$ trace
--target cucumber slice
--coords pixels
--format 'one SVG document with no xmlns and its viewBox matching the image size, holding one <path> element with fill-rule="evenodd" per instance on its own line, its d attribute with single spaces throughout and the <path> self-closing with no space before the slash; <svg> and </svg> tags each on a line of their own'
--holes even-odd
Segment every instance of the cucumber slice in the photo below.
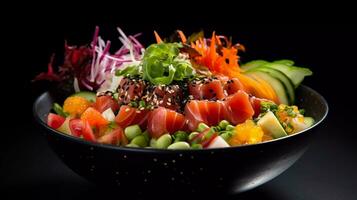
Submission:
<svg viewBox="0 0 357 200">
<path fill-rule="evenodd" d="M 286 65 L 287 66 L 293 66 L 294 65 L 294 61 L 286 59 L 282 59 L 282 60 L 273 61 L 273 63 Z"/>
<path fill-rule="evenodd" d="M 95 102 L 96 100 L 96 94 L 92 92 L 86 91 L 82 91 L 78 92 L 74 94 L 70 95 L 73 96 L 77 96 L 82 97 L 88 100 L 88 101 Z"/>
<path fill-rule="evenodd" d="M 255 61 L 251 61 L 242 65 L 241 68 L 242 69 L 246 71 L 253 69 L 257 67 L 259 67 L 270 62 L 263 60 L 253 60 Z"/>
<path fill-rule="evenodd" d="M 249 71 L 259 71 L 267 74 L 279 80 L 283 83 L 284 88 L 285 88 L 288 100 L 288 101 L 284 103 L 289 105 L 294 103 L 295 99 L 295 94 L 294 87 L 290 79 L 284 74 L 281 71 L 266 67 L 265 68 L 265 64 L 263 67 L 259 67 L 251 70 Z M 281 103 L 283 103 L 282 101 Z"/>
<path fill-rule="evenodd" d="M 260 67 L 266 67 L 281 71 L 283 73 L 290 79 L 294 86 L 294 88 L 298 87 L 303 80 L 305 76 L 309 76 L 312 75 L 312 71 L 310 69 L 306 68 L 297 67 L 293 66 L 288 66 L 284 63 L 285 64 L 279 63 L 275 63 L 269 63 L 265 64 L 262 66 Z"/>
<path fill-rule="evenodd" d="M 304 117 L 304 123 L 309 127 L 311 127 L 315 122 L 315 120 L 311 117 Z"/>
<path fill-rule="evenodd" d="M 286 90 L 283 84 L 280 80 L 275 78 L 268 74 L 264 72 L 256 71 L 252 71 L 247 73 L 248 77 L 250 75 L 255 75 L 269 83 L 272 87 L 276 93 L 278 97 L 280 103 L 287 104 L 289 103 L 288 98 L 286 91 Z M 254 79 L 254 76 L 250 76 L 253 77 Z"/>
</svg>

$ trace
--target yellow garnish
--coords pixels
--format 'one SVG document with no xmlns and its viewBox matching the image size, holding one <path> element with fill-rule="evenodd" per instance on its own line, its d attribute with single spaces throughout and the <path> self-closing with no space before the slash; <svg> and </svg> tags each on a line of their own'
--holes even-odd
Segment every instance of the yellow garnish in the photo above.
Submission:
<svg viewBox="0 0 357 200">
<path fill-rule="evenodd" d="M 263 138 L 264 133 L 260 126 L 256 125 L 252 120 L 248 120 L 243 123 L 238 125 L 237 125 L 234 131 L 234 134 L 229 141 L 229 144 L 233 146 L 235 146 L 247 144 L 253 144 L 261 142 Z"/>
<path fill-rule="evenodd" d="M 86 99 L 82 97 L 76 96 L 72 96 L 74 97 L 68 97 L 65 101 L 63 107 L 64 112 L 68 113 L 69 114 L 74 117 L 78 117 L 79 116 L 90 106 L 90 102 Z"/>
</svg>

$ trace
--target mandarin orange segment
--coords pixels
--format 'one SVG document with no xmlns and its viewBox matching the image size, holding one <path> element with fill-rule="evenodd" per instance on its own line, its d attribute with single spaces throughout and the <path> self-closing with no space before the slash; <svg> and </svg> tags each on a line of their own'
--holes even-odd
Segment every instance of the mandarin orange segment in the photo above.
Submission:
<svg viewBox="0 0 357 200">
<path fill-rule="evenodd" d="M 74 97 L 68 97 L 65 101 L 63 107 L 63 111 L 69 114 L 74 117 L 79 116 L 90 106 L 90 102 L 86 99 L 82 97 L 76 96 L 72 96 Z"/>
<path fill-rule="evenodd" d="M 234 135 L 232 137 L 229 142 L 230 145 L 235 146 L 247 144 L 253 144 L 261 142 L 263 138 L 264 134 L 264 133 L 260 126 L 256 125 L 252 120 L 246 120 L 245 122 L 236 126 Z"/>
<path fill-rule="evenodd" d="M 81 118 L 83 120 L 87 120 L 91 126 L 95 126 L 97 127 L 104 126 L 110 123 L 102 116 L 100 112 L 91 107 L 89 107 L 82 113 Z"/>
</svg>

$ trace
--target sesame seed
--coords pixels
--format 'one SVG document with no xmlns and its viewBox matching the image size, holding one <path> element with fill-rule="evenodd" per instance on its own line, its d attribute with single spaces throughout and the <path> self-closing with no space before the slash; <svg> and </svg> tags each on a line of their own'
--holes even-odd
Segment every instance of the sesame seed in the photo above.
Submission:
<svg viewBox="0 0 357 200">
<path fill-rule="evenodd" d="M 127 108 L 126 107 L 125 112 L 129 112 L 130 110 L 131 109 Z"/>
</svg>

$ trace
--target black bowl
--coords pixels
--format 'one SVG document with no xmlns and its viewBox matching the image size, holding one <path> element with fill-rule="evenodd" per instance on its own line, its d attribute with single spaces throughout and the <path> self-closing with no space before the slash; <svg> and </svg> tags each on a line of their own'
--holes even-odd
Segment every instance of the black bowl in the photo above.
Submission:
<svg viewBox="0 0 357 200">
<path fill-rule="evenodd" d="M 134 189 L 145 193 L 158 190 L 183 194 L 189 192 L 208 193 L 216 192 L 228 194 L 233 194 L 252 189 L 276 177 L 292 165 L 305 151 L 311 138 L 318 129 L 318 125 L 325 119 L 329 108 L 323 97 L 309 87 L 302 86 L 297 89 L 297 105 L 306 110 L 306 115 L 311 116 L 316 120 L 316 124 L 302 132 L 279 139 L 258 144 L 227 148 L 195 150 L 163 150 L 119 147 L 88 142 L 81 139 L 64 134 L 48 127 L 44 121 L 55 99 L 48 93 L 44 93 L 35 101 L 33 109 L 35 117 L 42 127 L 50 145 L 60 158 L 74 171 L 80 175 L 96 183 L 119 186 L 118 190 L 129 190 Z"/>
</svg>

